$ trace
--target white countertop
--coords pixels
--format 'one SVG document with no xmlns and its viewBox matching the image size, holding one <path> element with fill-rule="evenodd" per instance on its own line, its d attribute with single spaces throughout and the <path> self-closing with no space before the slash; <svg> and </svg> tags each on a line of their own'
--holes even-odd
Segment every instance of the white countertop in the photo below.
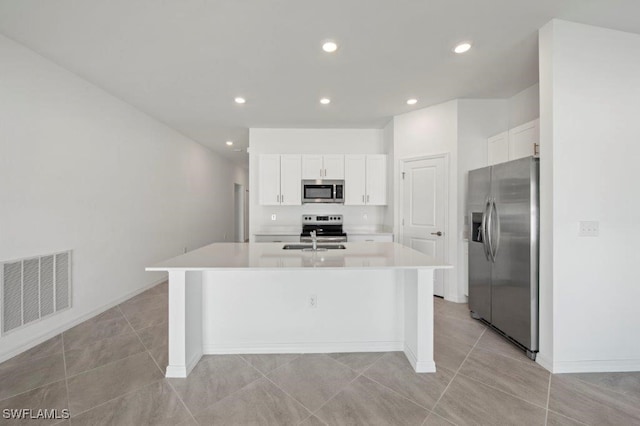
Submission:
<svg viewBox="0 0 640 426">
<path fill-rule="evenodd" d="M 298 250 L 283 250 L 284 243 L 215 243 L 146 268 L 147 271 L 159 271 L 184 270 L 195 271 L 229 269 L 258 270 L 292 270 L 305 268 L 346 270 L 355 269 L 447 269 L 452 267 L 417 251 L 396 243 L 384 242 L 369 242 L 357 243 L 343 243 L 348 248 L 341 250 L 332 250 L 313 252 Z"/>
</svg>

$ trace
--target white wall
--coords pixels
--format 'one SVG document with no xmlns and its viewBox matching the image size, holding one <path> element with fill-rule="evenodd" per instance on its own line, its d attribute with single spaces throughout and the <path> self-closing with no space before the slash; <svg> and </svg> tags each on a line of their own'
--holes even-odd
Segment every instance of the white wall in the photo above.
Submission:
<svg viewBox="0 0 640 426">
<path fill-rule="evenodd" d="M 551 196 L 541 199 L 543 231 L 552 231 L 543 234 L 541 274 L 544 279 L 541 283 L 541 312 L 547 315 L 552 311 L 552 348 L 542 348 L 554 372 L 581 371 L 619 371 L 640 370 L 640 351 L 638 303 L 640 299 L 637 270 L 640 259 L 638 218 L 640 209 L 640 192 L 636 187 L 638 162 L 640 158 L 640 64 L 640 35 L 554 20 L 543 28 L 540 33 L 542 129 L 542 190 Z M 600 221 L 600 237 L 578 237 L 578 223 L 582 220 Z M 543 343 L 548 343 L 548 319 L 546 319 Z"/>
<path fill-rule="evenodd" d="M 508 104 L 508 127 L 504 129 L 504 130 L 516 127 L 539 118 L 540 110 L 539 106 L 540 102 L 540 87 L 538 83 L 527 88 L 516 94 L 507 100 Z"/>
<path fill-rule="evenodd" d="M 326 204 L 307 204 L 299 206 L 259 206 L 259 183 L 258 178 L 259 156 L 263 154 L 385 154 L 385 147 L 382 129 L 266 129 L 252 128 L 250 132 L 250 182 L 252 190 L 250 196 L 250 233 L 253 239 L 253 234 L 275 228 L 301 231 L 301 216 L 305 213 L 329 213 L 344 214 L 344 229 L 369 226 L 373 228 L 383 226 L 386 207 L 374 206 L 350 206 Z M 276 221 L 271 220 L 271 214 L 276 214 Z"/>
<path fill-rule="evenodd" d="M 449 236 L 449 246 L 446 250 L 445 261 L 454 265 L 454 269 L 444 271 L 445 279 L 445 298 L 454 301 L 459 301 L 463 300 L 457 289 L 458 259 L 458 249 L 455 236 L 458 228 L 457 209 L 458 200 L 457 196 L 458 178 L 457 170 L 458 152 L 457 144 L 458 132 L 458 101 L 454 100 L 434 106 L 395 116 L 393 126 L 394 153 L 395 167 L 399 167 L 400 161 L 408 158 L 448 153 L 449 162 L 448 166 L 449 174 L 449 196 L 447 224 L 445 234 Z M 395 227 L 395 240 L 399 242 L 400 218 L 400 206 L 396 195 L 394 209 Z M 397 196 L 401 190 L 401 180 L 396 172 L 394 176 L 394 192 Z"/>
<path fill-rule="evenodd" d="M 162 274 L 145 272 L 143 267 L 183 252 L 183 246 L 192 249 L 223 238 L 223 234 L 233 229 L 233 181 L 243 179 L 243 173 L 205 148 L 18 44 L 0 36 L 0 192 L 2 203 L 0 210 L 0 262 L 69 249 L 73 249 L 73 308 L 20 330 L 0 337 L 0 362 L 110 305 L 162 279 Z"/>
</svg>

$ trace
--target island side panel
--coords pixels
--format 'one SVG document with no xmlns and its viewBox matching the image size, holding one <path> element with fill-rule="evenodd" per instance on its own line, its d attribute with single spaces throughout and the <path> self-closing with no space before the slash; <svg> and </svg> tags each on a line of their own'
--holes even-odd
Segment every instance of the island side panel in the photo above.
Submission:
<svg viewBox="0 0 640 426">
<path fill-rule="evenodd" d="M 293 269 L 254 271 L 206 271 L 204 277 L 203 299 L 205 304 L 204 316 L 204 354 L 256 353 L 310 353 L 384 351 L 404 351 L 403 335 L 404 307 L 403 287 L 396 280 L 397 272 L 391 269 L 341 270 L 328 270 L 320 268 Z M 310 296 L 316 296 L 317 306 L 310 306 Z"/>
<path fill-rule="evenodd" d="M 408 360 L 417 373 L 436 372 L 433 354 L 434 313 L 433 300 L 433 283 L 434 269 L 406 269 L 404 275 L 405 295 L 405 346 L 404 350 Z"/>
<path fill-rule="evenodd" d="M 169 285 L 168 346 L 169 364 L 166 370 L 166 377 L 176 377 L 185 378 L 195 366 L 202 356 L 202 272 L 169 271 Z"/>
</svg>

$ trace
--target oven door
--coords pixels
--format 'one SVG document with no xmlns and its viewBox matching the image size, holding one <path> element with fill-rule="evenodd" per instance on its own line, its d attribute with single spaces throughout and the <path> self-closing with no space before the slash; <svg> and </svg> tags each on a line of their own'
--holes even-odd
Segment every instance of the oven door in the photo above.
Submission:
<svg viewBox="0 0 640 426">
<path fill-rule="evenodd" d="M 302 188 L 302 203 L 335 203 L 335 185 L 331 184 L 307 184 L 303 183 Z"/>
</svg>

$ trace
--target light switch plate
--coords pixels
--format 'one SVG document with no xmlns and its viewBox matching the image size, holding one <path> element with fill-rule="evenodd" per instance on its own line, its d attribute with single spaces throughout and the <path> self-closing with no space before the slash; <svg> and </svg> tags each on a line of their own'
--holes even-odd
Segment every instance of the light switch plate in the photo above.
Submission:
<svg viewBox="0 0 640 426">
<path fill-rule="evenodd" d="M 274 221 L 275 221 L 277 217 L 276 214 L 271 214 L 271 220 Z"/>
<path fill-rule="evenodd" d="M 599 234 L 599 221 L 579 221 L 579 236 L 584 237 L 597 237 Z"/>
</svg>

